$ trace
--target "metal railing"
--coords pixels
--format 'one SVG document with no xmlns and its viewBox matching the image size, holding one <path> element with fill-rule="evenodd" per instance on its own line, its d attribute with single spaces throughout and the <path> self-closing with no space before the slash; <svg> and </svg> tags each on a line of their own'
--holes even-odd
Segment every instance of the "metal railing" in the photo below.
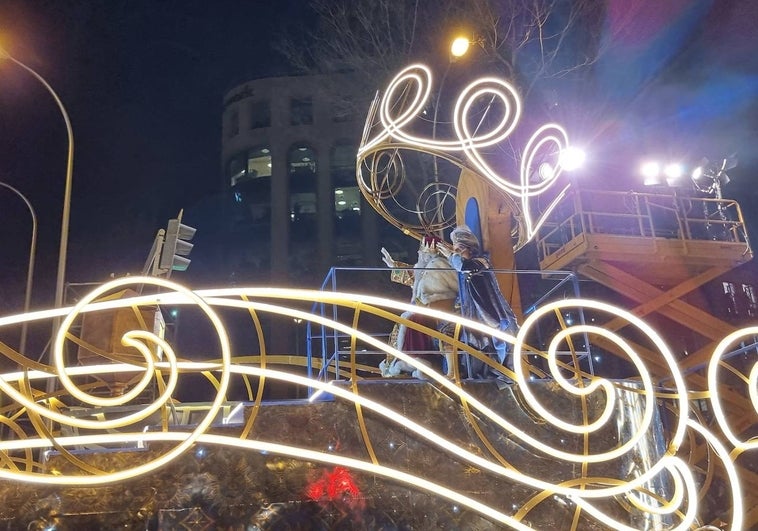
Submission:
<svg viewBox="0 0 758 531">
<path fill-rule="evenodd" d="M 345 359 L 355 354 L 364 365 L 377 366 L 386 353 L 353 342 L 353 338 L 330 327 L 320 326 L 309 320 L 306 327 L 307 372 L 309 377 L 314 377 L 314 366 L 320 365 L 316 378 L 325 381 L 333 378 L 340 379 L 340 374 L 350 373 L 353 369 Z M 527 317 L 543 304 L 558 299 L 581 297 L 579 282 L 575 274 L 569 271 L 513 270 L 494 269 L 493 273 L 517 275 L 527 289 L 521 288 L 523 318 Z M 330 269 L 321 286 L 321 291 L 350 292 L 344 284 L 361 285 L 361 293 L 386 296 L 391 284 L 389 280 L 390 273 L 387 268 L 343 268 L 335 267 Z M 356 315 L 357 310 L 349 310 L 342 305 L 319 302 L 312 305 L 310 313 L 352 325 L 363 318 Z M 391 329 L 401 316 L 370 319 L 355 327 L 389 344 Z M 568 357 L 575 356 L 584 371 L 594 374 L 589 338 L 583 333 L 583 341 L 573 352 L 567 351 L 558 354 Z M 409 288 L 396 284 L 398 300 L 404 302 L 410 295 Z M 584 324 L 586 320 L 581 308 L 576 314 L 566 318 Z M 539 349 L 541 333 L 538 326 L 532 339 L 532 345 Z M 362 278 L 362 282 L 345 282 L 350 276 Z M 469 353 L 461 352 L 464 357 L 464 366 L 468 366 Z M 545 326 L 563 326 L 557 321 Z M 440 350 L 426 353 L 440 356 Z M 551 332 L 545 331 L 544 335 L 549 336 Z"/>
<path fill-rule="evenodd" d="M 602 234 L 643 238 L 655 238 L 674 239 L 684 241 L 716 241 L 744 244 L 746 254 L 751 252 L 743 216 L 739 205 L 735 200 L 700 197 L 676 193 L 662 194 L 631 192 L 580 190 L 572 193 L 551 215 L 541 228 L 537 241 L 540 261 L 553 254 L 569 242 L 583 234 Z"/>
</svg>

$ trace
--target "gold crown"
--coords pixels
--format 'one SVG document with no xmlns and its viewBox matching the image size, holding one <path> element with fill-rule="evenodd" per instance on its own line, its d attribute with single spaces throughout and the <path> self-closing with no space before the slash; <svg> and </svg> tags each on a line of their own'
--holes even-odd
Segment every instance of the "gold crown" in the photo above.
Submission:
<svg viewBox="0 0 758 531">
<path fill-rule="evenodd" d="M 420 248 L 419 250 L 422 252 L 433 253 L 437 253 L 437 243 L 441 241 L 439 238 L 432 236 L 424 236 L 421 241 Z"/>
</svg>

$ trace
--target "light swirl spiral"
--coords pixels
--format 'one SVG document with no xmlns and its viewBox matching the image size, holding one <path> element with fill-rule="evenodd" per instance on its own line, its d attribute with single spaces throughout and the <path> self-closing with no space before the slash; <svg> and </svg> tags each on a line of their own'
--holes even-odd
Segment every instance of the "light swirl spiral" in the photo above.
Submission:
<svg viewBox="0 0 758 531">
<path fill-rule="evenodd" d="M 611 418 L 614 405 L 613 384 L 604 378 L 593 378 L 589 382 L 569 380 L 562 375 L 557 360 L 559 347 L 570 335 L 589 333 L 604 337 L 625 353 L 639 371 L 642 384 L 641 394 L 645 397 L 645 405 L 640 427 L 628 440 L 621 442 L 617 447 L 601 453 L 589 455 L 576 454 L 557 449 L 550 450 L 563 459 L 581 462 L 596 462 L 613 459 L 633 450 L 645 435 L 652 421 L 655 408 L 655 395 L 651 377 L 642 360 L 631 345 L 621 336 L 597 326 L 581 325 L 570 326 L 556 334 L 550 343 L 547 354 L 551 375 L 562 389 L 579 397 L 585 397 L 597 391 L 603 392 L 606 398 L 605 408 L 598 418 L 586 424 L 572 424 L 565 421 L 542 404 L 532 391 L 528 379 L 523 378 L 525 337 L 543 316 L 555 312 L 565 312 L 569 309 L 585 309 L 598 310 L 624 319 L 636 327 L 657 347 L 662 357 L 669 367 L 677 389 L 681 418 L 673 435 L 670 450 L 674 450 L 680 446 L 685 432 L 684 420 L 687 416 L 688 404 L 686 397 L 686 387 L 670 349 L 654 329 L 629 312 L 602 302 L 583 299 L 566 299 L 542 305 L 525 320 L 514 345 L 514 369 L 519 378 L 526 403 L 550 423 L 568 432 L 582 434 L 595 431 Z"/>
<path fill-rule="evenodd" d="M 464 89 L 459 96 L 454 108 L 454 129 L 464 151 L 468 156 L 475 155 L 479 161 L 478 149 L 494 145 L 506 139 L 514 130 L 521 116 L 521 104 L 516 90 L 508 83 L 498 78 L 486 77 L 475 81 Z M 492 127 L 490 131 L 479 133 L 479 123 L 473 132 L 470 128 L 470 113 L 473 107 L 482 99 L 486 99 L 488 95 L 490 99 L 487 105 L 486 109 L 501 108 L 497 105 L 492 105 L 498 100 L 502 106 L 501 116 L 498 123 Z"/>
<path fill-rule="evenodd" d="M 221 362 L 213 364 L 212 368 L 220 373 L 215 398 L 192 431 L 182 433 L 176 446 L 151 460 L 130 468 L 99 474 L 71 477 L 42 474 L 25 474 L 24 479 L 37 482 L 60 483 L 100 484 L 118 481 L 148 472 L 166 464 L 186 451 L 208 429 L 218 413 L 225 399 L 231 376 L 231 356 L 229 339 L 226 330 L 216 312 L 200 296 L 176 283 L 164 279 L 151 277 L 126 277 L 108 282 L 95 290 L 77 304 L 64 319 L 56 335 L 53 352 L 57 374 L 67 392 L 78 399 L 92 405 L 108 407 L 124 404 L 143 390 L 155 375 L 156 363 L 147 343 L 158 345 L 164 350 L 167 360 L 161 363 L 162 370 L 169 369 L 169 378 L 164 390 L 152 403 L 135 412 L 105 420 L 89 420 L 67 415 L 52 408 L 48 409 L 15 389 L 7 380 L 0 378 L 0 389 L 21 405 L 41 416 L 61 424 L 85 429 L 108 430 L 120 429 L 126 438 L 135 434 L 128 431 L 129 426 L 167 405 L 178 379 L 177 358 L 171 346 L 153 333 L 142 330 L 128 331 L 122 338 L 122 343 L 138 350 L 145 359 L 145 367 L 126 364 L 113 364 L 120 370 L 142 370 L 144 374 L 133 390 L 122 396 L 107 398 L 99 397 L 83 392 L 71 379 L 63 355 L 63 345 L 69 328 L 80 312 L 97 311 L 99 303 L 92 303 L 104 293 L 132 284 L 151 285 L 171 290 L 185 301 L 197 305 L 211 322 L 218 336 Z M 171 293 L 143 297 L 147 304 L 159 304 L 165 299 L 170 299 Z M 134 305 L 134 301 L 126 300 L 108 301 L 109 309 Z M 0 477 L 9 475 L 8 471 L 0 471 Z M 112 366 L 107 364 L 101 371 Z"/>
<path fill-rule="evenodd" d="M 492 154 L 485 149 L 500 145 L 512 134 L 521 119 L 522 105 L 516 89 L 506 81 L 493 77 L 486 77 L 473 81 L 459 93 L 452 112 L 453 138 L 437 138 L 436 123 L 431 123 L 431 135 L 425 113 L 432 90 L 432 74 L 429 68 L 420 64 L 413 64 L 400 71 L 370 107 L 357 157 L 356 173 L 360 189 L 365 198 L 383 217 L 406 233 L 418 238 L 422 233 L 452 226 L 455 222 L 454 217 L 442 215 L 439 206 L 430 223 L 427 209 L 417 205 L 414 212 L 412 205 L 415 201 L 403 201 L 400 196 L 403 189 L 417 192 L 425 187 L 425 183 L 407 183 L 418 174 L 424 175 L 422 162 L 417 168 L 403 158 L 408 152 L 430 156 L 434 161 L 434 186 L 440 186 L 438 163 L 442 161 L 473 172 L 502 196 L 516 221 L 514 249 L 519 249 L 530 241 L 567 191 L 567 186 L 553 194 L 547 207 L 533 214 L 530 200 L 554 188 L 561 173 L 560 155 L 569 145 L 567 132 L 557 124 L 545 124 L 532 135 L 523 150 L 518 178 L 509 178 L 493 167 Z M 536 163 L 544 168 L 542 181 L 532 181 Z M 412 221 L 400 218 L 410 213 Z M 458 183 L 447 183 L 454 189 Z"/>
<path fill-rule="evenodd" d="M 82 402 L 96 406 L 110 407 L 122 405 L 131 402 L 145 390 L 155 376 L 155 358 L 147 343 L 152 343 L 162 349 L 170 367 L 169 378 L 164 390 L 157 399 L 140 411 L 118 418 L 107 420 L 88 421 L 82 418 L 83 427 L 105 429 L 111 429 L 141 420 L 163 407 L 174 391 L 178 380 L 177 361 L 173 348 L 162 338 L 151 332 L 143 330 L 128 330 L 121 339 L 122 344 L 136 349 L 142 356 L 145 361 L 142 378 L 123 395 L 112 397 L 95 396 L 82 391 L 69 377 L 64 357 L 64 345 L 67 333 L 82 310 L 106 293 L 120 287 L 135 283 L 127 277 L 98 287 L 80 300 L 63 320 L 56 335 L 53 347 L 53 358 L 58 377 L 67 392 Z"/>
<path fill-rule="evenodd" d="M 711 396 L 711 402 L 715 418 L 723 433 L 734 447 L 741 452 L 758 448 L 758 437 L 753 437 L 745 441 L 741 440 L 733 431 L 726 419 L 719 395 L 718 371 L 722 358 L 730 347 L 742 337 L 752 337 L 758 334 L 758 326 L 752 326 L 735 331 L 724 338 L 715 348 L 709 363 L 707 376 L 708 380 L 708 386 Z M 748 392 L 754 411 L 758 414 L 758 361 L 752 367 L 747 379 Z"/>
</svg>

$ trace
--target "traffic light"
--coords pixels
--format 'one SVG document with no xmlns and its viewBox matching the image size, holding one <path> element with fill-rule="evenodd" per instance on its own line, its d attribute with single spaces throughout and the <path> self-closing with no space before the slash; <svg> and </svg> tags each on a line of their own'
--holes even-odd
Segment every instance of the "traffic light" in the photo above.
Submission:
<svg viewBox="0 0 758 531">
<path fill-rule="evenodd" d="M 188 241 L 195 235 L 196 229 L 181 223 L 182 211 L 177 218 L 169 220 L 166 231 L 158 265 L 161 270 L 166 270 L 168 275 L 173 271 L 185 271 L 188 267 L 190 263 L 190 259 L 186 258 L 190 253 L 194 245 Z"/>
</svg>

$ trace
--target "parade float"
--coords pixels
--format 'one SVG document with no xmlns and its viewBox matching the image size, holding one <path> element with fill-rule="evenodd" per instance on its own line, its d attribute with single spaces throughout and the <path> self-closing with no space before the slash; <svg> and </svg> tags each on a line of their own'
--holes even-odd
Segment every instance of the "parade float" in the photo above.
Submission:
<svg viewBox="0 0 758 531">
<path fill-rule="evenodd" d="M 359 291 L 341 291 L 335 270 L 320 290 L 257 286 L 195 290 L 177 283 L 157 258 L 148 275 L 113 279 L 82 296 L 74 306 L 0 317 L 0 331 L 38 323 L 55 324 L 48 358 L 43 362 L 2 343 L 2 354 L 16 367 L 0 377 L 2 436 L 0 443 L 0 525 L 10 529 L 646 529 L 751 528 L 758 522 L 755 460 L 758 399 L 758 365 L 754 364 L 758 324 L 737 329 L 690 300 L 689 293 L 753 257 L 737 202 L 692 195 L 583 190 L 566 178 L 564 157 L 571 146 L 568 133 L 555 123 L 520 132 L 521 104 L 517 93 L 506 80 L 483 77 L 462 89 L 444 129 L 428 119 L 433 73 L 421 64 L 402 70 L 371 105 L 356 160 L 356 178 L 366 201 L 403 234 L 420 241 L 431 233 L 444 242 L 453 226 L 465 224 L 475 231 L 492 261 L 502 291 L 520 319 L 515 335 L 459 315 L 371 292 L 371 282 Z M 178 351 L 165 334 L 162 312 L 177 307 L 203 315 L 208 342 Z M 307 326 L 303 353 L 268 353 L 263 323 L 272 315 Z M 395 348 L 390 332 L 397 324 L 434 338 L 439 351 L 422 356 Z M 509 345 L 507 365 L 471 347 L 463 338 L 466 330 L 479 331 Z M 230 340 L 229 315 L 245 316 L 256 343 L 242 348 Z M 519 139 L 517 172 L 505 174 L 489 155 Z M 400 360 L 414 369 L 416 377 L 382 377 L 381 360 Z M 539 269 L 517 271 L 514 254 L 528 245 L 536 247 Z M 578 279 L 589 279 L 617 294 L 616 301 L 585 296 Z M 283 384 L 302 390 L 297 399 L 266 400 L 266 388 Z M 178 401 L 175 394 L 185 380 L 206 393 L 203 402 Z M 408 311 L 453 324 L 450 334 L 405 318 Z M 488 366 L 502 378 L 470 378 L 471 359 Z M 687 354 L 670 345 L 686 329 L 698 339 Z M 596 362 L 601 357 L 622 360 L 624 370 L 605 375 Z M 444 352 L 456 360 L 448 375 L 429 362 Z M 673 324 L 660 329 L 648 322 L 654 314 Z M 423 173 L 432 176 L 420 184 L 413 179 Z M 372 273 L 387 278 L 386 268 Z"/>
</svg>

